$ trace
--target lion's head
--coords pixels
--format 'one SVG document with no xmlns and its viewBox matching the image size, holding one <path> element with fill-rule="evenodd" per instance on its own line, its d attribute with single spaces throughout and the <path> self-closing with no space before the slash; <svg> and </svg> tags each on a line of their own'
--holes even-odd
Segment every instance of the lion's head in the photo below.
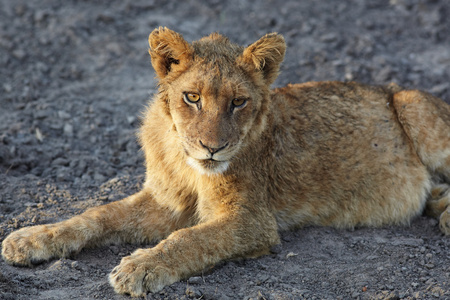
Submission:
<svg viewBox="0 0 450 300">
<path fill-rule="evenodd" d="M 159 81 L 161 101 L 166 101 L 166 111 L 170 116 L 178 134 L 189 165 L 201 173 L 210 174 L 217 174 L 225 171 L 234 157 L 245 146 L 247 141 L 261 132 L 265 123 L 269 98 L 269 86 L 277 77 L 280 64 L 283 60 L 286 46 L 283 37 L 277 34 L 268 34 L 246 48 L 233 44 L 226 38 L 216 33 L 190 44 L 184 40 L 181 35 L 166 28 L 154 29 L 149 38 L 151 60 Z"/>
</svg>

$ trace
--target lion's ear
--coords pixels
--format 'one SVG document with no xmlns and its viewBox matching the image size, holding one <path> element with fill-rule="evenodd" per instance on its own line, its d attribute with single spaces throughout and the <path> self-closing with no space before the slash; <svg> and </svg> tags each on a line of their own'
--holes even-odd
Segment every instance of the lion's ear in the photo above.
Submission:
<svg viewBox="0 0 450 300">
<path fill-rule="evenodd" d="M 159 79 L 163 79 L 170 72 L 176 68 L 185 65 L 192 57 L 192 49 L 188 42 L 185 41 L 182 35 L 164 27 L 160 27 L 152 31 L 152 32 L 149 36 L 149 47 L 150 45 L 149 53 L 151 56 L 152 65 Z"/>
<path fill-rule="evenodd" d="M 282 35 L 275 33 L 271 33 L 265 35 L 257 41 L 246 48 L 240 58 L 244 62 L 253 66 L 257 69 L 261 71 L 266 82 L 269 85 L 275 81 L 279 73 L 280 65 L 284 58 L 286 47 L 285 41 Z"/>
</svg>

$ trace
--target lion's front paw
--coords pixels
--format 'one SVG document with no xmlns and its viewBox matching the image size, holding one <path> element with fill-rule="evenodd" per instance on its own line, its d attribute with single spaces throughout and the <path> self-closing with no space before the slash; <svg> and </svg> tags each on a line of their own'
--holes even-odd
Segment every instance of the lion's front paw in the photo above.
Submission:
<svg viewBox="0 0 450 300">
<path fill-rule="evenodd" d="M 51 235 L 46 229 L 44 225 L 24 228 L 9 234 L 2 243 L 2 255 L 5 261 L 10 264 L 28 266 L 47 260 L 53 256 L 49 248 L 51 239 Z"/>
<path fill-rule="evenodd" d="M 175 271 L 171 270 L 167 267 L 163 266 L 161 262 L 158 263 L 158 261 L 153 250 L 151 249 L 141 249 L 137 250 L 129 256 L 122 259 L 120 264 L 114 268 L 109 277 L 110 282 L 117 293 L 128 294 L 135 297 L 145 296 L 148 291 L 155 292 L 159 291 L 165 286 L 175 282 L 179 279 Z"/>
</svg>

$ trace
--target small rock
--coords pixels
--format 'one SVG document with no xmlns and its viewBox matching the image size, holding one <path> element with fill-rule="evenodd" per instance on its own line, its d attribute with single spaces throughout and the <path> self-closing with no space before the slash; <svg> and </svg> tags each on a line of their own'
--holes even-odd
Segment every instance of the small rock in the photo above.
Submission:
<svg viewBox="0 0 450 300">
<path fill-rule="evenodd" d="M 12 52 L 12 53 L 14 57 L 20 60 L 24 59 L 26 55 L 26 52 L 24 50 L 20 49 L 17 49 Z"/>
<path fill-rule="evenodd" d="M 58 167 L 56 177 L 58 181 L 70 181 L 71 177 L 70 170 L 68 167 L 62 166 L 60 167 Z"/>
<path fill-rule="evenodd" d="M 99 21 L 107 24 L 110 23 L 114 22 L 115 20 L 114 16 L 110 15 L 106 13 L 102 13 L 97 16 L 97 21 Z"/>
<path fill-rule="evenodd" d="M 425 284 L 429 286 L 430 285 L 434 283 L 435 282 L 434 278 L 429 278 L 429 279 L 425 281 Z"/>
<path fill-rule="evenodd" d="M 72 124 L 66 123 L 63 128 L 64 134 L 70 137 L 74 136 L 73 135 L 73 126 L 71 125 Z"/>
<path fill-rule="evenodd" d="M 61 119 L 66 120 L 71 118 L 71 115 L 68 113 L 62 110 L 61 110 L 59 111 L 58 112 L 58 117 Z"/>
<path fill-rule="evenodd" d="M 443 83 L 433 86 L 429 91 L 430 93 L 439 95 L 450 89 L 450 84 L 448 83 Z"/>
<path fill-rule="evenodd" d="M 286 255 L 286 258 L 295 257 L 293 256 L 298 256 L 298 253 L 290 252 Z"/>
<path fill-rule="evenodd" d="M 71 267 L 75 269 L 79 269 L 80 267 L 80 265 L 78 261 L 75 261 L 71 263 Z"/>
<path fill-rule="evenodd" d="M 193 276 L 195 277 L 191 277 L 188 279 L 188 283 L 191 284 L 201 284 L 203 283 L 203 279 L 202 278 L 198 276 Z"/>
<path fill-rule="evenodd" d="M 34 17 L 35 22 L 42 22 L 46 17 L 48 15 L 46 11 L 42 10 L 38 10 L 40 11 L 35 12 Z"/>
<path fill-rule="evenodd" d="M 337 40 L 338 36 L 334 33 L 329 33 L 322 35 L 320 38 L 321 41 L 326 42 L 332 42 L 336 40 Z"/>
<path fill-rule="evenodd" d="M 40 142 L 42 142 L 44 139 L 44 137 L 42 133 L 39 128 L 37 128 L 35 129 L 35 133 L 36 139 Z"/>
<path fill-rule="evenodd" d="M 134 116 L 127 116 L 127 120 L 130 125 L 134 122 L 136 121 L 136 117 Z"/>
<path fill-rule="evenodd" d="M 202 297 L 202 292 L 201 294 L 200 290 L 190 287 L 187 287 L 185 292 L 187 296 L 191 298 L 195 298 L 197 299 L 201 297 Z"/>
<path fill-rule="evenodd" d="M 41 110 L 34 113 L 34 118 L 37 119 L 45 119 L 49 117 L 50 115 L 48 111 L 44 110 Z"/>
<path fill-rule="evenodd" d="M 59 260 L 55 262 L 49 267 L 49 270 L 61 270 L 64 266 L 62 260 Z"/>
<path fill-rule="evenodd" d="M 378 83 L 383 83 L 389 81 L 391 77 L 392 72 L 392 68 L 390 66 L 386 66 L 379 70 L 374 77 L 374 81 Z"/>
<path fill-rule="evenodd" d="M 61 157 L 59 157 L 52 161 L 52 165 L 68 166 L 70 162 L 69 160 Z"/>
<path fill-rule="evenodd" d="M 94 175 L 94 180 L 98 182 L 104 182 L 106 181 L 106 177 L 101 174 L 102 173 L 96 172 Z"/>
<path fill-rule="evenodd" d="M 259 285 L 265 282 L 269 279 L 269 275 L 259 275 L 257 279 L 257 284 Z"/>
<path fill-rule="evenodd" d="M 6 93 L 8 93 L 12 92 L 12 85 L 8 83 L 4 83 L 6 84 L 3 84 L 3 88 Z"/>
</svg>

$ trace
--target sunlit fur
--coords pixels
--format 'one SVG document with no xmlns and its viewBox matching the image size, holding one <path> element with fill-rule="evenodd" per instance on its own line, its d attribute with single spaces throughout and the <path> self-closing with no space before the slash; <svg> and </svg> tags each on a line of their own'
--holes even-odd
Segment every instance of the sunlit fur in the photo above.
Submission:
<svg viewBox="0 0 450 300">
<path fill-rule="evenodd" d="M 329 82 L 311 82 L 270 90 L 270 86 L 277 77 L 286 47 L 283 37 L 274 33 L 266 35 L 246 48 L 233 44 L 225 37 L 216 33 L 189 44 L 181 35 L 166 28 L 158 28 L 151 33 L 149 39 L 151 60 L 158 80 L 159 90 L 145 112 L 139 136 L 146 162 L 146 180 L 141 191 L 123 200 L 90 209 L 80 215 L 60 223 L 23 228 L 9 235 L 2 243 L 2 256 L 10 264 L 27 265 L 54 257 L 65 257 L 86 247 L 114 242 L 140 242 L 160 241 L 155 247 L 136 251 L 123 259 L 110 275 L 110 283 L 118 293 L 127 293 L 133 296 L 144 296 L 148 291 L 155 292 L 167 285 L 195 274 L 223 260 L 239 257 L 254 257 L 268 253 L 272 246 L 280 242 L 278 231 L 310 225 L 333 226 L 339 228 L 393 224 L 407 224 L 425 208 L 429 215 L 439 218 L 441 230 L 450 235 L 449 189 L 450 177 L 450 108 L 446 103 L 426 93 L 415 90 L 405 90 L 396 85 L 376 87 L 353 83 Z M 188 102 L 183 96 L 188 92 L 199 96 Z M 232 103 L 246 103 L 238 107 Z"/>
<path fill-rule="evenodd" d="M 226 171 L 229 165 L 229 161 L 217 161 L 211 162 L 212 166 L 208 167 L 207 167 L 199 161 L 191 157 L 187 157 L 187 164 L 193 168 L 195 170 L 201 174 L 204 175 L 204 174 L 209 175 L 220 174 Z"/>
</svg>

